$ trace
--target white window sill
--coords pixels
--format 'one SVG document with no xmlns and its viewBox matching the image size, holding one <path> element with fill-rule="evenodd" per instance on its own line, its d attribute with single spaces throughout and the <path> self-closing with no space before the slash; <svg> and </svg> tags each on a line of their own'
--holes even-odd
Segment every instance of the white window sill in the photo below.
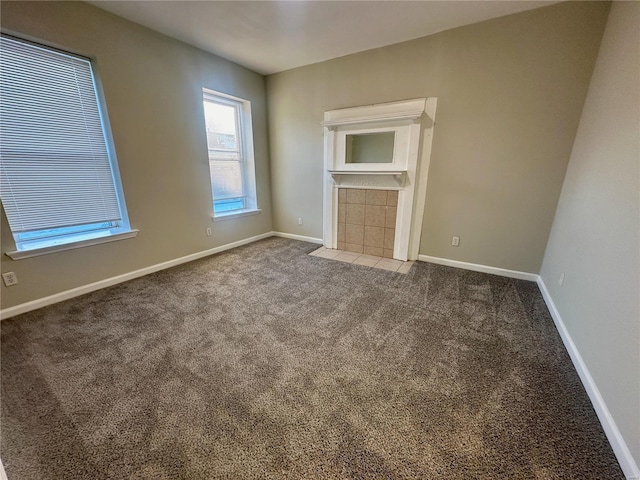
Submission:
<svg viewBox="0 0 640 480">
<path fill-rule="evenodd" d="M 219 214 L 211 215 L 214 222 L 222 221 L 247 216 L 253 215 L 260 214 L 262 210 L 258 208 L 254 209 L 236 210 Z"/>
<path fill-rule="evenodd" d="M 47 254 L 74 249 L 83 247 L 132 238 L 138 235 L 139 230 L 134 229 L 116 233 L 106 236 L 74 241 L 71 241 L 67 243 L 36 248 L 25 250 L 20 250 L 9 252 L 5 254 L 14 260 L 18 260 Z"/>
</svg>

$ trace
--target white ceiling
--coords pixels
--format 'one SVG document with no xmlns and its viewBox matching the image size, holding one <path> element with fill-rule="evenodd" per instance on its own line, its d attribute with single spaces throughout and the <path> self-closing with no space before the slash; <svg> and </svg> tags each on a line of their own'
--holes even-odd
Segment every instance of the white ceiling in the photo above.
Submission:
<svg viewBox="0 0 640 480">
<path fill-rule="evenodd" d="M 269 74 L 354 53 L 421 37 L 457 27 L 552 4 L 557 1 L 390 1 L 324 1 L 90 1 L 91 4 L 142 25 L 238 63 L 262 74 Z"/>
</svg>

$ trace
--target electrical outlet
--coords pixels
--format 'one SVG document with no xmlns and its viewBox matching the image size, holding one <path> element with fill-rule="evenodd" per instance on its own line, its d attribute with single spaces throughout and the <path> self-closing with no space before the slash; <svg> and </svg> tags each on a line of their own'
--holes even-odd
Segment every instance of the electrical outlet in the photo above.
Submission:
<svg viewBox="0 0 640 480">
<path fill-rule="evenodd" d="M 563 271 L 560 276 L 558 282 L 560 286 L 562 286 L 564 282 L 565 277 L 565 273 Z"/>
<path fill-rule="evenodd" d="M 209 228 L 206 228 L 206 234 L 207 236 L 211 236 L 212 234 L 212 230 L 209 226 Z"/>
<path fill-rule="evenodd" d="M 459 246 L 460 238 L 461 237 L 455 236 L 451 238 L 453 239 L 452 240 L 451 245 L 456 247 Z"/>
<path fill-rule="evenodd" d="M 17 275 L 13 272 L 7 272 L 2 274 L 2 277 L 4 282 L 7 287 L 12 286 L 18 284 L 18 282 Z"/>
<path fill-rule="evenodd" d="M 298 217 L 298 225 L 301 226 L 303 225 L 303 217 Z"/>
</svg>

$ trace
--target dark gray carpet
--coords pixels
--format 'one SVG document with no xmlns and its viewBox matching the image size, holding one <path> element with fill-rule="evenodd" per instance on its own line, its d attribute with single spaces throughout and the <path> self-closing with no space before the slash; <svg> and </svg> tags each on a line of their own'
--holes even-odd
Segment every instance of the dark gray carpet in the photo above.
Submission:
<svg viewBox="0 0 640 480">
<path fill-rule="evenodd" d="M 2 322 L 2 457 L 10 480 L 75 479 L 375 479 L 618 479 L 624 478 L 534 283 L 421 263 L 405 275 L 308 256 L 317 245 L 273 238 L 115 286 Z"/>
</svg>

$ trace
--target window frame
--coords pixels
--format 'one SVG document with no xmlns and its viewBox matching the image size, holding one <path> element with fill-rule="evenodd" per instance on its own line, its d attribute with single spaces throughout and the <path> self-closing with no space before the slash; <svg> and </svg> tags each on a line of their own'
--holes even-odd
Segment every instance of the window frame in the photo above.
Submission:
<svg viewBox="0 0 640 480">
<path fill-rule="evenodd" d="M 94 57 L 84 55 L 41 42 L 25 38 L 15 34 L 2 31 L 0 36 L 40 49 L 82 60 L 88 64 L 93 86 L 93 90 L 103 135 L 106 152 L 109 162 L 114 189 L 120 215 L 120 220 L 115 221 L 109 226 L 94 228 L 83 228 L 91 224 L 79 225 L 76 231 L 70 231 L 59 233 L 55 235 L 43 234 L 41 238 L 26 239 L 20 240 L 19 236 L 28 233 L 46 232 L 50 230 L 60 230 L 71 229 L 75 227 L 63 227 L 45 228 L 29 232 L 17 233 L 11 232 L 15 245 L 15 249 L 4 253 L 15 261 L 26 258 L 130 238 L 137 236 L 139 230 L 131 228 L 125 201 L 124 191 L 121 179 L 103 90 L 97 65 Z"/>
<path fill-rule="evenodd" d="M 236 129 L 238 137 L 238 149 L 243 199 L 243 208 L 220 212 L 215 212 L 215 196 L 213 186 L 213 179 L 211 175 L 211 159 L 209 155 L 210 148 L 206 137 L 207 151 L 207 160 L 209 176 L 209 186 L 211 193 L 211 216 L 214 222 L 252 215 L 259 214 L 262 210 L 258 207 L 257 198 L 254 150 L 251 105 L 251 101 L 206 88 L 202 88 L 202 97 L 204 128 L 205 138 L 207 134 L 206 121 L 204 114 L 204 102 L 234 107 L 236 114 Z"/>
</svg>

